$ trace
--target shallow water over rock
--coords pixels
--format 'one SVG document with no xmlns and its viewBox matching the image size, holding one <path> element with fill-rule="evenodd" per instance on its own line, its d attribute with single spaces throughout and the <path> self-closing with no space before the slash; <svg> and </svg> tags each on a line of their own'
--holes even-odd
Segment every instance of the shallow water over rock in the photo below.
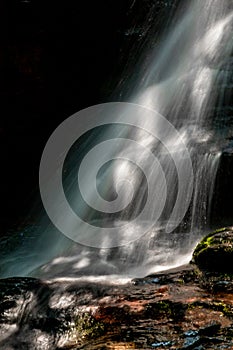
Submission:
<svg viewBox="0 0 233 350">
<path fill-rule="evenodd" d="M 30 278 L 16 278 L 1 280 L 1 307 L 0 330 L 1 338 L 0 349 L 30 349 L 34 350 L 45 349 L 145 349 L 190 349 L 198 347 L 198 349 L 220 349 L 233 347 L 232 337 L 233 331 L 233 283 L 231 277 L 205 275 L 193 265 L 189 265 L 171 270 L 166 273 L 160 273 L 143 278 L 134 280 L 127 284 L 120 286 L 101 283 L 61 282 L 45 282 Z M 223 283 L 224 279 L 231 287 L 226 290 L 224 284 L 221 289 L 219 282 Z M 214 292 L 217 283 L 219 288 Z"/>
</svg>

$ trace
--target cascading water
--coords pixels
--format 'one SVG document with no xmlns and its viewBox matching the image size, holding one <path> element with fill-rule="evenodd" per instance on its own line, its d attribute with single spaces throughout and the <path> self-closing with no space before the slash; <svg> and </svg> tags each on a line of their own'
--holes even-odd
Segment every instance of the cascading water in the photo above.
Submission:
<svg viewBox="0 0 233 350">
<path fill-rule="evenodd" d="M 74 211 L 96 226 L 96 235 L 100 227 L 117 227 L 119 236 L 115 242 L 101 242 L 100 248 L 85 247 L 69 240 L 57 232 L 53 226 L 44 224 L 45 218 L 38 224 L 39 238 L 33 242 L 34 249 L 27 243 L 9 257 L 4 258 L 4 271 L 1 276 L 30 275 L 48 278 L 59 278 L 109 279 L 109 275 L 121 278 L 139 277 L 156 271 L 185 263 L 190 259 L 192 249 L 200 237 L 207 229 L 215 178 L 221 153 L 222 141 L 226 135 L 219 135 L 212 122 L 216 110 L 221 107 L 224 94 L 224 87 L 228 79 L 230 68 L 230 56 L 232 52 L 231 30 L 233 19 L 233 7 L 231 0 L 195 0 L 185 4 L 181 4 L 169 27 L 164 30 L 160 43 L 154 52 L 144 53 L 146 65 L 142 64 L 141 73 L 134 74 L 125 91 L 131 90 L 130 102 L 156 111 L 165 117 L 179 132 L 181 138 L 189 151 L 194 171 L 194 187 L 190 205 L 186 215 L 181 222 L 179 208 L 174 210 L 178 190 L 177 165 L 182 168 L 183 156 L 179 139 L 170 134 L 166 135 L 166 140 L 175 155 L 169 153 L 162 143 L 148 132 L 136 127 L 125 128 L 121 124 L 122 120 L 116 125 L 96 129 L 86 134 L 83 142 L 77 142 L 66 159 L 63 174 L 65 192 Z M 102 197 L 109 201 L 113 201 L 117 198 L 116 191 L 123 202 L 129 194 L 127 188 L 119 186 L 119 180 L 129 180 L 134 191 L 131 204 L 124 210 L 106 215 L 91 209 L 81 201 L 76 184 L 76 173 L 86 153 L 99 143 L 113 138 L 132 139 L 155 154 L 161 166 L 153 166 L 146 153 L 136 154 L 142 170 L 138 169 L 131 161 L 120 160 L 127 154 L 129 160 L 134 158 L 136 148 L 124 141 L 120 148 L 109 149 L 117 159 L 106 163 L 98 172 L 97 187 Z M 148 194 L 147 179 L 157 193 L 164 186 L 161 176 L 160 167 L 163 169 L 167 187 L 167 196 L 164 209 L 156 225 L 145 234 L 137 239 L 128 239 L 132 243 L 124 244 L 124 237 L 138 237 L 137 233 L 145 224 L 143 220 L 135 225 L 133 219 L 137 217 L 145 204 Z M 154 204 L 150 203 L 149 216 L 152 222 L 157 210 L 156 201 L 162 201 L 162 195 L 159 194 Z M 179 227 L 171 232 L 166 231 L 166 226 L 169 222 Z M 185 193 L 179 202 L 182 207 L 186 200 Z M 127 223 L 127 230 L 121 228 L 121 223 Z M 144 168 L 149 174 L 146 179 L 143 173 Z M 76 227 L 81 236 L 83 227 Z M 156 127 L 156 125 L 147 125 L 147 129 Z M 139 114 L 139 121 L 143 119 L 143 114 Z M 89 197 L 94 200 L 92 190 Z M 153 36 L 153 32 L 149 32 L 148 36 Z M 89 178 L 89 171 L 85 177 Z"/>
</svg>

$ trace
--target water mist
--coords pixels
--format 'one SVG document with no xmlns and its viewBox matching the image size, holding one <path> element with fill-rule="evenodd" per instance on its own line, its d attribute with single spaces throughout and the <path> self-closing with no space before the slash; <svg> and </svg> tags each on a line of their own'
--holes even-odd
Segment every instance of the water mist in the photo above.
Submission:
<svg viewBox="0 0 233 350">
<path fill-rule="evenodd" d="M 127 244 L 114 245 L 110 248 L 102 247 L 89 247 L 73 242 L 64 236 L 45 218 L 40 219 L 33 233 L 37 238 L 4 258 L 4 272 L 1 276 L 28 275 L 45 278 L 73 278 L 97 280 L 109 280 L 110 276 L 124 281 L 129 278 L 141 276 L 189 262 L 194 245 L 208 229 L 214 184 L 225 136 L 218 134 L 213 122 L 216 112 L 221 106 L 225 88 L 229 75 L 230 56 L 232 52 L 233 44 L 231 38 L 231 32 L 233 20 L 233 6 L 230 0 L 195 0 L 179 5 L 172 19 L 165 28 L 155 49 L 146 48 L 140 54 L 141 70 L 136 72 L 130 66 L 131 79 L 127 80 L 128 72 L 124 78 L 124 86 L 120 94 L 123 100 L 155 111 L 163 116 L 175 127 L 188 150 L 191 158 L 194 175 L 193 191 L 189 207 L 183 219 L 179 222 L 180 214 L 178 209 L 174 210 L 178 188 L 177 169 L 173 156 L 163 144 L 149 133 L 136 127 L 125 127 L 120 124 L 98 127 L 88 132 L 74 144 L 66 158 L 63 171 L 64 189 L 70 204 L 75 212 L 96 226 L 96 233 L 100 227 L 116 227 L 119 231 L 119 237 L 136 236 L 144 224 L 143 220 L 136 225 L 132 222 L 139 214 L 146 202 L 148 193 L 147 182 L 141 169 L 136 168 L 133 162 L 120 160 L 125 153 L 131 159 L 135 153 L 135 148 L 124 143 L 117 151 L 117 159 L 107 162 L 98 173 L 97 186 L 101 196 L 110 202 L 117 198 L 116 187 L 121 179 L 130 179 L 133 190 L 132 201 L 126 210 L 105 214 L 97 211 L 83 203 L 80 192 L 77 188 L 77 172 L 83 159 L 88 152 L 99 143 L 114 138 L 131 139 L 147 148 L 155 154 L 163 171 L 168 190 L 164 209 L 156 225 L 141 237 Z M 143 153 L 136 155 L 143 169 L 147 169 L 151 183 L 156 189 L 161 178 L 160 169 L 151 169 L 150 159 Z M 168 141 L 175 154 L 178 163 L 182 167 L 183 161 L 180 143 L 176 137 L 171 137 Z M 172 215 L 172 222 L 177 222 L 176 229 L 169 233 L 165 228 Z M 147 42 L 153 42 L 153 25 L 147 35 Z M 150 211 L 151 221 L 156 214 L 156 206 L 151 205 Z M 127 231 L 122 231 L 121 223 L 127 223 Z M 180 201 L 186 203 L 185 193 Z M 147 125 L 147 129 L 156 127 L 156 125 Z M 154 14 L 150 11 L 150 24 Z M 77 227 L 77 232 L 82 232 L 82 227 Z M 148 27 L 147 20 L 144 29 Z"/>
</svg>

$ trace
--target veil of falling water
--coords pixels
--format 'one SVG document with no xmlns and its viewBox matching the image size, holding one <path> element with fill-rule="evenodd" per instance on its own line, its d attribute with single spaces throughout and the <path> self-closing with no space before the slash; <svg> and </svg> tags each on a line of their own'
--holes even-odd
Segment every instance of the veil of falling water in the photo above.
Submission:
<svg viewBox="0 0 233 350">
<path fill-rule="evenodd" d="M 97 188 L 102 197 L 110 201 L 116 197 L 116 187 L 120 180 L 130 180 L 134 192 L 132 201 L 125 210 L 107 215 L 93 210 L 83 202 L 77 188 L 77 171 L 84 155 L 97 144 L 106 140 L 116 138 L 126 138 L 131 139 L 148 148 L 155 154 L 164 172 L 167 184 L 167 196 L 165 206 L 159 221 L 154 228 L 138 239 L 128 244 L 110 249 L 85 247 L 70 241 L 56 231 L 52 225 L 46 224 L 47 220 L 42 218 L 38 226 L 39 239 L 30 246 L 30 242 L 5 259 L 3 276 L 20 275 L 30 275 L 48 278 L 60 278 L 109 279 L 109 275 L 124 279 L 142 276 L 163 269 L 187 263 L 190 259 L 192 250 L 198 240 L 208 229 L 214 183 L 226 134 L 220 134 L 212 122 L 223 103 L 225 87 L 228 83 L 230 72 L 230 60 L 233 44 L 231 38 L 233 15 L 233 4 L 231 0 L 195 0 L 186 2 L 181 2 L 166 24 L 158 42 L 152 50 L 146 44 L 138 58 L 141 66 L 135 73 L 130 66 L 130 73 L 125 73 L 120 94 L 124 100 L 150 108 L 162 114 L 179 132 L 190 153 L 194 172 L 194 190 L 189 208 L 183 220 L 173 232 L 166 233 L 164 228 L 170 217 L 177 194 L 177 174 L 173 159 L 161 142 L 148 133 L 138 128 L 125 128 L 122 124 L 100 128 L 89 132 L 72 147 L 64 166 L 64 187 L 69 202 L 76 213 L 95 225 L 97 236 L 99 227 L 119 226 L 119 237 L 130 236 L 135 237 L 144 225 L 143 221 L 128 228 L 126 232 L 121 227 L 122 222 L 129 222 L 139 214 L 145 204 L 148 195 L 147 182 L 142 170 L 138 169 L 132 162 L 118 159 L 106 164 L 100 169 L 97 179 Z M 147 33 L 146 43 L 153 43 L 154 35 L 153 19 L 155 15 L 150 11 L 141 30 Z M 155 186 L 159 180 L 151 169 L 151 165 L 144 153 L 137 155 L 143 165 L 153 177 L 152 182 Z M 131 146 L 117 149 L 118 158 L 127 152 L 129 160 L 135 149 Z M 180 146 L 176 137 L 171 137 L 169 143 L 179 157 Z M 152 221 L 155 209 L 152 204 L 149 217 Z M 82 232 L 82 227 L 77 227 L 77 232 Z M 179 212 L 176 217 L 172 217 L 174 221 L 178 220 Z M 186 200 L 184 192 L 182 202 Z M 135 48 L 135 55 L 139 52 Z"/>
</svg>

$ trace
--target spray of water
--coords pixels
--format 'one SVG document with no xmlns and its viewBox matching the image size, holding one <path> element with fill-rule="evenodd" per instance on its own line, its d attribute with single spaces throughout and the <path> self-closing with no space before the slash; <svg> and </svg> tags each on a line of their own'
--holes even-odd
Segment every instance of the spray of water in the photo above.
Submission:
<svg viewBox="0 0 233 350">
<path fill-rule="evenodd" d="M 130 89 L 131 93 L 130 102 L 160 112 L 179 132 L 180 137 L 189 151 L 194 172 L 194 187 L 190 205 L 186 215 L 180 219 L 182 207 L 186 205 L 187 198 L 184 190 L 179 199 L 179 208 L 175 205 L 180 184 L 176 169 L 185 166 L 181 144 L 175 133 L 166 135 L 166 147 L 147 130 L 158 127 L 156 118 L 152 123 L 145 120 L 145 130 L 135 127 L 126 128 L 121 125 L 122 119 L 119 120 L 119 125 L 100 127 L 87 133 L 81 142 L 75 144 L 65 161 L 63 176 L 66 195 L 73 209 L 87 221 L 95 223 L 97 232 L 102 227 L 115 227 L 119 234 L 117 240 L 118 244 L 104 243 L 97 248 L 86 247 L 68 240 L 51 225 L 46 226 L 42 220 L 39 225 L 39 238 L 28 257 L 28 246 L 11 256 L 12 262 L 6 260 L 5 275 L 32 275 L 47 278 L 87 278 L 98 279 L 102 276 L 111 276 L 125 281 L 129 278 L 141 276 L 188 262 L 193 248 L 200 237 L 207 229 L 215 178 L 221 153 L 221 143 L 224 137 L 220 138 L 213 126 L 213 113 L 221 107 L 224 90 L 229 74 L 229 60 L 232 50 L 231 32 L 233 19 L 233 8 L 230 0 L 195 0 L 180 6 L 162 35 L 159 44 L 153 52 L 144 51 L 145 62 L 140 73 L 134 75 L 126 89 Z M 135 147 L 125 142 L 123 146 L 110 149 L 114 153 L 113 160 L 106 162 L 98 174 L 96 187 L 101 196 L 110 202 L 116 200 L 119 193 L 124 203 L 129 197 L 128 187 L 119 186 L 123 178 L 134 190 L 131 196 L 131 204 L 116 213 L 109 211 L 107 215 L 92 209 L 83 203 L 77 189 L 76 172 L 85 154 L 99 143 L 115 138 L 120 139 L 130 139 L 156 154 L 158 162 L 157 168 L 151 163 L 151 159 L 143 152 L 136 154 L 142 169 L 136 167 L 130 160 L 135 158 Z M 148 196 L 148 178 L 155 190 L 163 186 L 159 169 L 163 169 L 167 187 L 167 194 L 164 208 L 156 225 L 142 236 L 128 244 L 124 244 L 125 237 L 138 237 L 145 223 L 143 219 L 135 224 L 133 219 L 140 214 Z M 157 206 L 151 202 L 150 213 L 152 221 L 156 213 Z M 136 116 L 135 124 L 142 122 L 143 114 Z M 89 197 L 95 207 L 95 202 L 90 189 Z M 175 230 L 166 230 L 168 222 Z M 129 161 L 121 160 L 127 152 Z M 153 42 L 153 30 L 148 35 Z M 121 229 L 122 223 L 126 224 L 127 229 Z M 147 179 L 144 175 L 143 169 L 147 169 Z M 78 232 L 82 232 L 82 227 L 77 227 Z M 20 264 L 15 262 L 15 258 L 20 259 Z M 123 244 L 118 238 L 123 237 Z M 157 200 L 163 200 L 161 195 Z"/>
</svg>

